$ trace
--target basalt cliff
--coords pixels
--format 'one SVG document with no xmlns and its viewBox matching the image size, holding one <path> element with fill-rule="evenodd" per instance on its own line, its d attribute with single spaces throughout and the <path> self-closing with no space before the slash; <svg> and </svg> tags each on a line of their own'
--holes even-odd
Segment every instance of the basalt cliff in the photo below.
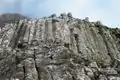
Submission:
<svg viewBox="0 0 120 80">
<path fill-rule="evenodd" d="M 120 29 L 116 28 L 109 28 L 101 23 L 100 21 L 94 22 L 90 22 L 88 18 L 86 16 L 86 18 L 82 20 L 77 18 L 74 18 L 71 13 L 67 13 L 69 14 L 62 14 L 58 17 L 54 14 L 48 17 L 46 17 L 38 19 L 22 19 L 18 21 L 18 19 L 16 22 L 7 24 L 0 28 L 0 80 L 120 80 Z"/>
</svg>

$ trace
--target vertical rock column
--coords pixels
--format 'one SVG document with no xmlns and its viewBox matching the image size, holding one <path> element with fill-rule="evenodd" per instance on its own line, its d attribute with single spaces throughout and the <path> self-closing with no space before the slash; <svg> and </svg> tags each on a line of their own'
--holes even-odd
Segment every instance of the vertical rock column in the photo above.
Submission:
<svg viewBox="0 0 120 80">
<path fill-rule="evenodd" d="M 35 62 L 34 59 L 30 58 L 29 58 L 24 61 L 25 75 L 25 80 L 38 80 L 38 74 L 35 66 Z"/>
<path fill-rule="evenodd" d="M 17 43 L 21 38 L 22 37 L 20 37 L 22 32 L 24 21 L 25 20 L 20 20 L 18 24 L 18 25 L 15 26 L 16 29 L 15 30 L 10 41 L 10 42 L 9 46 L 13 48 L 15 48 Z"/>
<path fill-rule="evenodd" d="M 45 20 L 41 20 L 41 18 L 38 23 L 38 24 L 40 31 L 39 29 L 40 33 L 39 31 L 39 37 L 41 41 L 45 41 L 45 34 L 44 36 L 45 30 Z"/>
<path fill-rule="evenodd" d="M 73 52 L 77 54 L 78 52 L 78 48 L 77 44 L 78 45 L 77 43 L 78 39 L 76 42 L 76 40 L 78 37 L 78 29 L 76 28 L 72 28 L 74 27 L 70 28 L 70 36 L 71 34 L 70 39 L 70 44 L 71 42 L 70 48 Z M 73 25 L 72 24 L 72 26 L 73 26 Z"/>
<path fill-rule="evenodd" d="M 45 23 L 45 30 L 43 36 L 44 34 L 44 38 L 45 42 L 47 41 L 48 31 L 48 20 L 46 20 Z"/>
<path fill-rule="evenodd" d="M 64 41 L 64 46 L 68 48 L 69 48 L 71 44 L 70 39 L 71 34 L 70 33 L 69 27 L 66 23 L 64 24 L 63 25 L 62 32 L 61 33 L 63 41 L 62 39 L 63 43 Z"/>
<path fill-rule="evenodd" d="M 2 34 L 1 32 L 2 38 L 0 39 L 1 41 L 0 42 L 1 46 L 8 47 L 8 46 L 10 43 L 10 41 L 14 32 L 15 26 L 13 24 L 9 24 L 5 26 L 9 28 L 6 28 L 6 30 L 2 31 L 6 34 Z M 2 45 L 3 44 L 5 45 Z"/>
<path fill-rule="evenodd" d="M 52 21 L 52 32 L 54 39 L 55 42 L 60 42 L 61 40 L 61 27 L 59 23 L 60 22 Z"/>
<path fill-rule="evenodd" d="M 26 25 L 26 29 L 23 40 L 25 42 L 29 42 L 29 38 L 30 30 L 30 26 L 28 24 L 24 24 Z"/>
<path fill-rule="evenodd" d="M 41 27 L 42 29 L 41 22 L 42 21 L 38 20 L 36 22 L 36 29 L 35 40 L 40 41 L 42 38 L 41 39 L 42 31 Z"/>
<path fill-rule="evenodd" d="M 34 37 L 35 25 L 35 21 L 31 21 L 33 20 L 29 21 L 29 25 L 27 26 L 30 26 L 30 30 L 29 39 L 29 45 L 31 43 Z"/>
<path fill-rule="evenodd" d="M 48 28 L 47 32 L 48 30 L 47 35 L 47 40 L 53 40 L 52 27 L 52 20 L 47 20 L 46 24 L 47 22 L 46 27 Z"/>
</svg>

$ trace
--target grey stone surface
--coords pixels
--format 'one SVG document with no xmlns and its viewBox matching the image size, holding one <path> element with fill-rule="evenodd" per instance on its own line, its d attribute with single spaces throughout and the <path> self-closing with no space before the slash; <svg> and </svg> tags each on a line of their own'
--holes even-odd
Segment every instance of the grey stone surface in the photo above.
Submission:
<svg viewBox="0 0 120 80">
<path fill-rule="evenodd" d="M 15 23 L 7 24 L 1 29 L 0 30 L 0 80 L 120 80 L 120 47 L 120 29 L 111 29 L 103 25 L 99 22 L 91 22 L 83 20 L 73 18 L 71 14 L 69 12 L 69 15 L 63 14 L 59 17 L 53 14 L 51 17 L 39 19 L 21 20 L 19 22 Z"/>
</svg>

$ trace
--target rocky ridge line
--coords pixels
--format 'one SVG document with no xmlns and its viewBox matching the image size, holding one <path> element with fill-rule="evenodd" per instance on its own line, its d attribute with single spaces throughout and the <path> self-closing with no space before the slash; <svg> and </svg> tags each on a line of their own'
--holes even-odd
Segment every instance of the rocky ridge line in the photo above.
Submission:
<svg viewBox="0 0 120 80">
<path fill-rule="evenodd" d="M 88 18 L 87 17 L 83 20 L 74 18 L 73 17 L 71 13 L 67 13 L 69 14 L 62 14 L 58 17 L 54 14 L 49 17 L 45 17 L 40 19 L 32 19 L 30 20 L 26 19 L 18 21 L 15 23 L 8 24 L 3 27 L 0 30 L 0 80 L 120 80 L 120 29 L 112 29 L 105 26 L 100 23 L 99 21 L 95 22 L 90 22 Z"/>
</svg>

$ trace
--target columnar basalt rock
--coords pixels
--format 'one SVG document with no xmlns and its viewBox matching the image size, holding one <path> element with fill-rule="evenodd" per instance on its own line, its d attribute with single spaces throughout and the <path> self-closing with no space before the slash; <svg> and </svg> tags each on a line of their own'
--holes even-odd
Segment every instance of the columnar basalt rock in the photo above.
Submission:
<svg viewBox="0 0 120 80">
<path fill-rule="evenodd" d="M 111 29 L 103 25 L 99 22 L 89 22 L 88 17 L 85 18 L 85 20 L 82 20 L 74 18 L 73 17 L 71 13 L 66 14 L 68 15 L 62 13 L 60 17 L 58 17 L 54 14 L 49 17 L 39 19 L 21 20 L 15 23 L 5 25 L 4 27 L 0 29 L 0 80 L 69 80 L 114 80 L 120 80 L 120 47 L 120 29 Z"/>
</svg>

